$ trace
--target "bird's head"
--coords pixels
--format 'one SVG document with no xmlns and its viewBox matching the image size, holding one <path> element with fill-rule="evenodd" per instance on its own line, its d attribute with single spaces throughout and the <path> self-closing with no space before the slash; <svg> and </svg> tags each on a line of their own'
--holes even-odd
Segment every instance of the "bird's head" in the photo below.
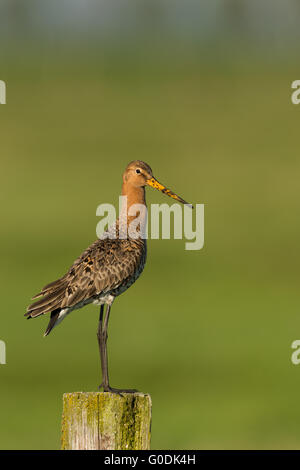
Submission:
<svg viewBox="0 0 300 470">
<path fill-rule="evenodd" d="M 193 207 L 192 205 L 188 203 L 169 189 L 162 184 L 158 182 L 156 178 L 153 175 L 152 170 L 150 166 L 144 162 L 139 160 L 135 160 L 128 164 L 123 175 L 123 181 L 126 183 L 136 187 L 141 187 L 150 186 L 162 192 L 168 196 L 182 203 Z"/>
</svg>

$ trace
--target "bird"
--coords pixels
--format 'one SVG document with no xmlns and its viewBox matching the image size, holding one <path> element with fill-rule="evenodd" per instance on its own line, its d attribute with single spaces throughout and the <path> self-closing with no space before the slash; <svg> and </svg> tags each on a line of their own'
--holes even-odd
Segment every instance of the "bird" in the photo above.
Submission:
<svg viewBox="0 0 300 470">
<path fill-rule="evenodd" d="M 99 389 L 108 392 L 120 394 L 125 393 L 135 393 L 137 389 L 120 389 L 111 387 L 109 379 L 107 346 L 108 330 L 108 324 L 112 305 L 115 299 L 129 288 L 139 277 L 144 269 L 147 253 L 146 237 L 142 235 L 147 215 L 145 195 L 146 185 L 154 188 L 181 203 L 193 207 L 184 200 L 158 181 L 153 175 L 151 167 L 146 163 L 140 160 L 135 160 L 128 164 L 123 174 L 122 195 L 127 204 L 122 203 L 119 216 L 112 225 L 77 258 L 65 275 L 55 281 L 48 284 L 37 294 L 32 298 L 33 302 L 27 309 L 25 316 L 29 319 L 38 317 L 45 314 L 50 314 L 50 320 L 43 336 L 47 336 L 68 315 L 75 309 L 79 309 L 90 303 L 100 306 L 97 335 L 102 375 L 102 381 Z M 130 225 L 138 221 L 137 228 L 135 232 L 129 230 Z M 132 215 L 134 204 L 138 204 L 138 216 Z"/>
</svg>

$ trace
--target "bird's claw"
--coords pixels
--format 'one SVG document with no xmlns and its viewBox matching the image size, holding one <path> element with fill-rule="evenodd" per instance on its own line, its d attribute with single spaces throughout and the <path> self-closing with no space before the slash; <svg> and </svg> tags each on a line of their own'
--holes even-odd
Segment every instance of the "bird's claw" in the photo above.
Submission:
<svg viewBox="0 0 300 470">
<path fill-rule="evenodd" d="M 103 389 L 104 392 L 114 393 L 119 395 L 123 397 L 123 393 L 136 393 L 139 391 L 136 389 L 119 389 L 104 385 L 105 384 L 101 384 L 98 388 L 99 390 Z"/>
</svg>

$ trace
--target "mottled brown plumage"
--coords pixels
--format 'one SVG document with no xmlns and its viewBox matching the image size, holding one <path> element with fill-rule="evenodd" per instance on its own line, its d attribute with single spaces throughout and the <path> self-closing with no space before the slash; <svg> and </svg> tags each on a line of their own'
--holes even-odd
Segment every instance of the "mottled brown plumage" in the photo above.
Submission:
<svg viewBox="0 0 300 470">
<path fill-rule="evenodd" d="M 146 245 L 145 240 L 140 239 L 134 240 L 130 239 L 124 240 L 99 239 L 94 242 L 74 263 L 63 278 L 45 286 L 34 298 L 43 297 L 30 305 L 27 310 L 26 316 L 33 318 L 46 313 L 53 312 L 57 320 L 61 310 L 66 309 L 74 310 L 92 302 L 99 303 L 101 297 L 109 295 L 115 297 L 126 290 L 135 281 L 142 271 L 146 260 Z M 55 323 L 52 316 L 52 324 L 48 326 L 45 335 L 49 334 Z"/>
<path fill-rule="evenodd" d="M 160 190 L 169 196 L 185 204 L 185 201 L 157 181 L 153 176 L 151 168 L 145 163 L 139 160 L 129 163 L 123 175 L 122 195 L 127 197 L 127 205 L 122 207 L 119 219 L 75 261 L 66 274 L 59 279 L 45 286 L 33 299 L 38 299 L 28 307 L 26 314 L 27 318 L 34 318 L 44 314 L 50 313 L 50 319 L 45 336 L 72 311 L 90 303 L 101 305 L 98 337 L 103 375 L 103 381 L 102 385 L 105 391 L 116 391 L 109 386 L 108 381 L 106 342 L 107 334 L 107 326 L 110 308 L 115 298 L 132 285 L 142 272 L 146 261 L 146 240 L 142 235 L 142 226 L 145 222 L 146 212 L 141 211 L 140 226 L 140 231 L 137 238 L 133 238 L 127 230 L 130 223 L 136 216 L 129 215 L 132 204 L 138 204 L 146 208 L 145 197 L 145 186 L 148 185 Z M 107 313 L 103 324 L 103 309 L 105 303 L 107 307 Z M 109 238 L 112 233 L 117 234 L 114 239 Z M 124 226 L 126 235 L 124 240 Z"/>
</svg>

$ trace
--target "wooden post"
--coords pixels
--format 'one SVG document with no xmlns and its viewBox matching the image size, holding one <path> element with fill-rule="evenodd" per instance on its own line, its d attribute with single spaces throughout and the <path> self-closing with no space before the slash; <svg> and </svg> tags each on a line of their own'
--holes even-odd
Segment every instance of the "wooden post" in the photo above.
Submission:
<svg viewBox="0 0 300 470">
<path fill-rule="evenodd" d="M 105 392 L 75 392 L 63 394 L 63 406 L 62 429 L 61 446 L 62 450 L 80 450 L 84 449 L 99 450 L 150 450 L 151 407 L 151 398 L 149 394 L 135 393 L 125 393 L 121 396 L 116 394 Z"/>
</svg>

